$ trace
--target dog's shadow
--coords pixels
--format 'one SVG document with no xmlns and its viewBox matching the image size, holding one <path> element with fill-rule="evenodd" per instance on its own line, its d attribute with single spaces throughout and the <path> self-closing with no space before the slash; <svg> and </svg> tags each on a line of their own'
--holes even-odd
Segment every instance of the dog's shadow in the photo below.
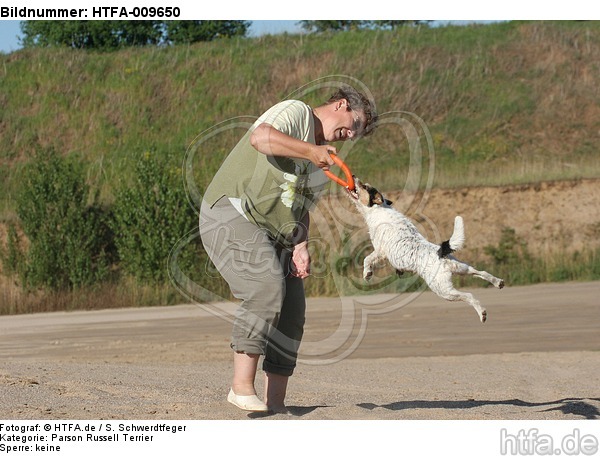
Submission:
<svg viewBox="0 0 600 456">
<path fill-rule="evenodd" d="M 588 419 L 596 419 L 600 418 L 600 398 L 565 398 L 560 400 L 545 402 L 530 402 L 517 399 L 495 401 L 489 400 L 438 401 L 415 400 L 413 401 L 402 401 L 379 405 L 371 403 L 365 403 L 357 404 L 357 406 L 365 409 L 372 410 L 379 408 L 384 408 L 389 410 L 396 411 L 415 409 L 468 409 L 492 405 L 509 405 L 517 407 L 537 408 L 538 407 L 551 407 L 539 411 L 540 413 L 559 410 L 566 415 L 572 415 Z M 598 402 L 598 405 L 593 405 L 587 402 L 591 401 Z"/>
</svg>

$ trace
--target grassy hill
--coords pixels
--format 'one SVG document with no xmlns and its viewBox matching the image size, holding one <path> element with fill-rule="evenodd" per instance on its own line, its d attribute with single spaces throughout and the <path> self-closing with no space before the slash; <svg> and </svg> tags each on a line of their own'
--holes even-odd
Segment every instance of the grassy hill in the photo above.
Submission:
<svg viewBox="0 0 600 456">
<path fill-rule="evenodd" d="M 600 25 L 596 22 L 508 22 L 480 26 L 402 29 L 395 31 L 361 31 L 309 36 L 289 35 L 227 40 L 168 48 L 135 48 L 109 54 L 68 49 L 31 49 L 0 56 L 0 192 L 4 200 L 0 205 L 2 218 L 9 218 L 14 209 L 11 198 L 19 168 L 37 147 L 51 147 L 63 154 L 75 154 L 88 165 L 90 183 L 101 188 L 104 200 L 111 202 L 114 182 L 127 177 L 140 155 L 148 151 L 171 156 L 180 163 L 190 142 L 200 133 L 219 122 L 241 115 L 254 116 L 309 82 L 330 75 L 347 75 L 364 83 L 374 94 L 380 112 L 405 111 L 416 114 L 427 124 L 435 151 L 435 186 L 500 184 L 600 176 L 598 154 L 600 122 Z M 354 172 L 390 189 L 401 188 L 409 159 L 404 136 L 390 128 L 384 128 L 372 138 L 357 144 L 348 160 Z M 230 135 L 218 139 L 202 166 L 205 179 L 210 177 L 238 136 Z M 331 89 L 313 92 L 307 101 L 316 104 L 325 98 Z"/>
<path fill-rule="evenodd" d="M 100 193 L 101 204 L 111 209 L 120 185 L 133 180 L 137 163 L 153 154 L 167 158 L 165 173 L 177 174 L 190 145 L 200 134 L 225 121 L 227 127 L 253 119 L 273 104 L 298 93 L 310 83 L 302 98 L 315 107 L 332 93 L 331 82 L 353 80 L 368 88 L 388 121 L 372 137 L 344 146 L 352 172 L 386 191 L 404 189 L 415 161 L 410 152 L 407 119 L 419 128 L 417 118 L 427 126 L 420 133 L 423 172 L 415 184 L 431 179 L 434 187 L 447 189 L 480 186 L 497 186 L 600 177 L 600 87 L 600 22 L 508 22 L 465 27 L 407 28 L 391 31 L 357 31 L 318 35 L 285 35 L 246 39 L 231 39 L 167 48 L 134 48 L 108 54 L 69 49 L 27 49 L 0 56 L 0 243 L 6 243 L 8 223 L 16 218 L 14 194 L 22 177 L 21 171 L 39 149 L 52 149 L 83 164 L 89 186 Z M 170 284 L 156 286 L 138 283 L 120 272 L 117 264 L 115 278 L 88 289 L 71 292 L 28 291 L 0 272 L 0 313 L 182 302 L 181 297 Z M 600 255 L 597 248 L 534 259 L 526 249 L 523 234 L 529 225 L 506 227 L 505 234 L 517 234 L 498 245 L 499 256 L 514 255 L 510 268 L 520 264 L 521 283 L 549 280 L 595 280 L 598 276 Z M 227 128 L 205 142 L 194 158 L 196 184 L 201 192 L 242 133 L 239 128 Z M 336 294 L 340 287 L 330 278 L 308 281 L 308 295 Z M 207 277 L 210 286 L 221 286 L 220 297 L 228 290 L 223 283 Z M 593 217 L 588 220 L 592 235 L 599 229 Z M 479 265 L 498 269 L 491 259 Z M 344 257 L 334 265 L 345 269 Z M 351 254 L 335 251 L 334 256 Z"/>
</svg>

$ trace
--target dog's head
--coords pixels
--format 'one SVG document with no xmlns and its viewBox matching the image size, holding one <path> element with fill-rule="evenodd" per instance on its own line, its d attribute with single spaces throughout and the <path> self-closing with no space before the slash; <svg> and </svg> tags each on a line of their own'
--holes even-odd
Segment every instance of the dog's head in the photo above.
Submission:
<svg viewBox="0 0 600 456">
<path fill-rule="evenodd" d="M 393 203 L 388 200 L 376 189 L 369 184 L 361 182 L 356 176 L 353 176 L 355 185 L 355 189 L 352 191 L 348 191 L 348 193 L 355 202 L 365 207 L 381 206 L 382 207 L 390 207 Z"/>
</svg>

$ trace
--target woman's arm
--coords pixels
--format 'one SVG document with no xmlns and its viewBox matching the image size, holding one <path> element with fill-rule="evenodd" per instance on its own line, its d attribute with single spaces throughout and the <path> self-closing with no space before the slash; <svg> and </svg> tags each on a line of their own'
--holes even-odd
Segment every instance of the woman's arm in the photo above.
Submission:
<svg viewBox="0 0 600 456">
<path fill-rule="evenodd" d="M 260 152 L 266 155 L 293 158 L 306 159 L 312 162 L 318 167 L 324 170 L 328 170 L 334 163 L 329 154 L 337 151 L 335 147 L 330 145 L 315 145 L 292 137 L 286 134 L 281 132 L 268 123 L 262 123 L 253 131 L 250 138 L 250 142 L 253 147 Z"/>
</svg>

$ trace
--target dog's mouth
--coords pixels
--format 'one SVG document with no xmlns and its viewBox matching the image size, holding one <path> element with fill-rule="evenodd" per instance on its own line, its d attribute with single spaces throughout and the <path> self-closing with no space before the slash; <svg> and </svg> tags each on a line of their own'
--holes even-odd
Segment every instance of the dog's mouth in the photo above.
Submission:
<svg viewBox="0 0 600 456">
<path fill-rule="evenodd" d="M 359 181 L 357 177 L 353 175 L 352 177 L 354 184 L 354 188 L 355 189 L 351 190 L 347 187 L 345 188 L 350 197 L 351 197 L 357 201 L 359 197 L 358 192 Z"/>
<path fill-rule="evenodd" d="M 350 190 L 347 186 L 345 190 L 347 190 L 346 191 L 352 199 L 358 200 L 359 196 L 357 191 L 356 188 L 354 190 Z"/>
</svg>

